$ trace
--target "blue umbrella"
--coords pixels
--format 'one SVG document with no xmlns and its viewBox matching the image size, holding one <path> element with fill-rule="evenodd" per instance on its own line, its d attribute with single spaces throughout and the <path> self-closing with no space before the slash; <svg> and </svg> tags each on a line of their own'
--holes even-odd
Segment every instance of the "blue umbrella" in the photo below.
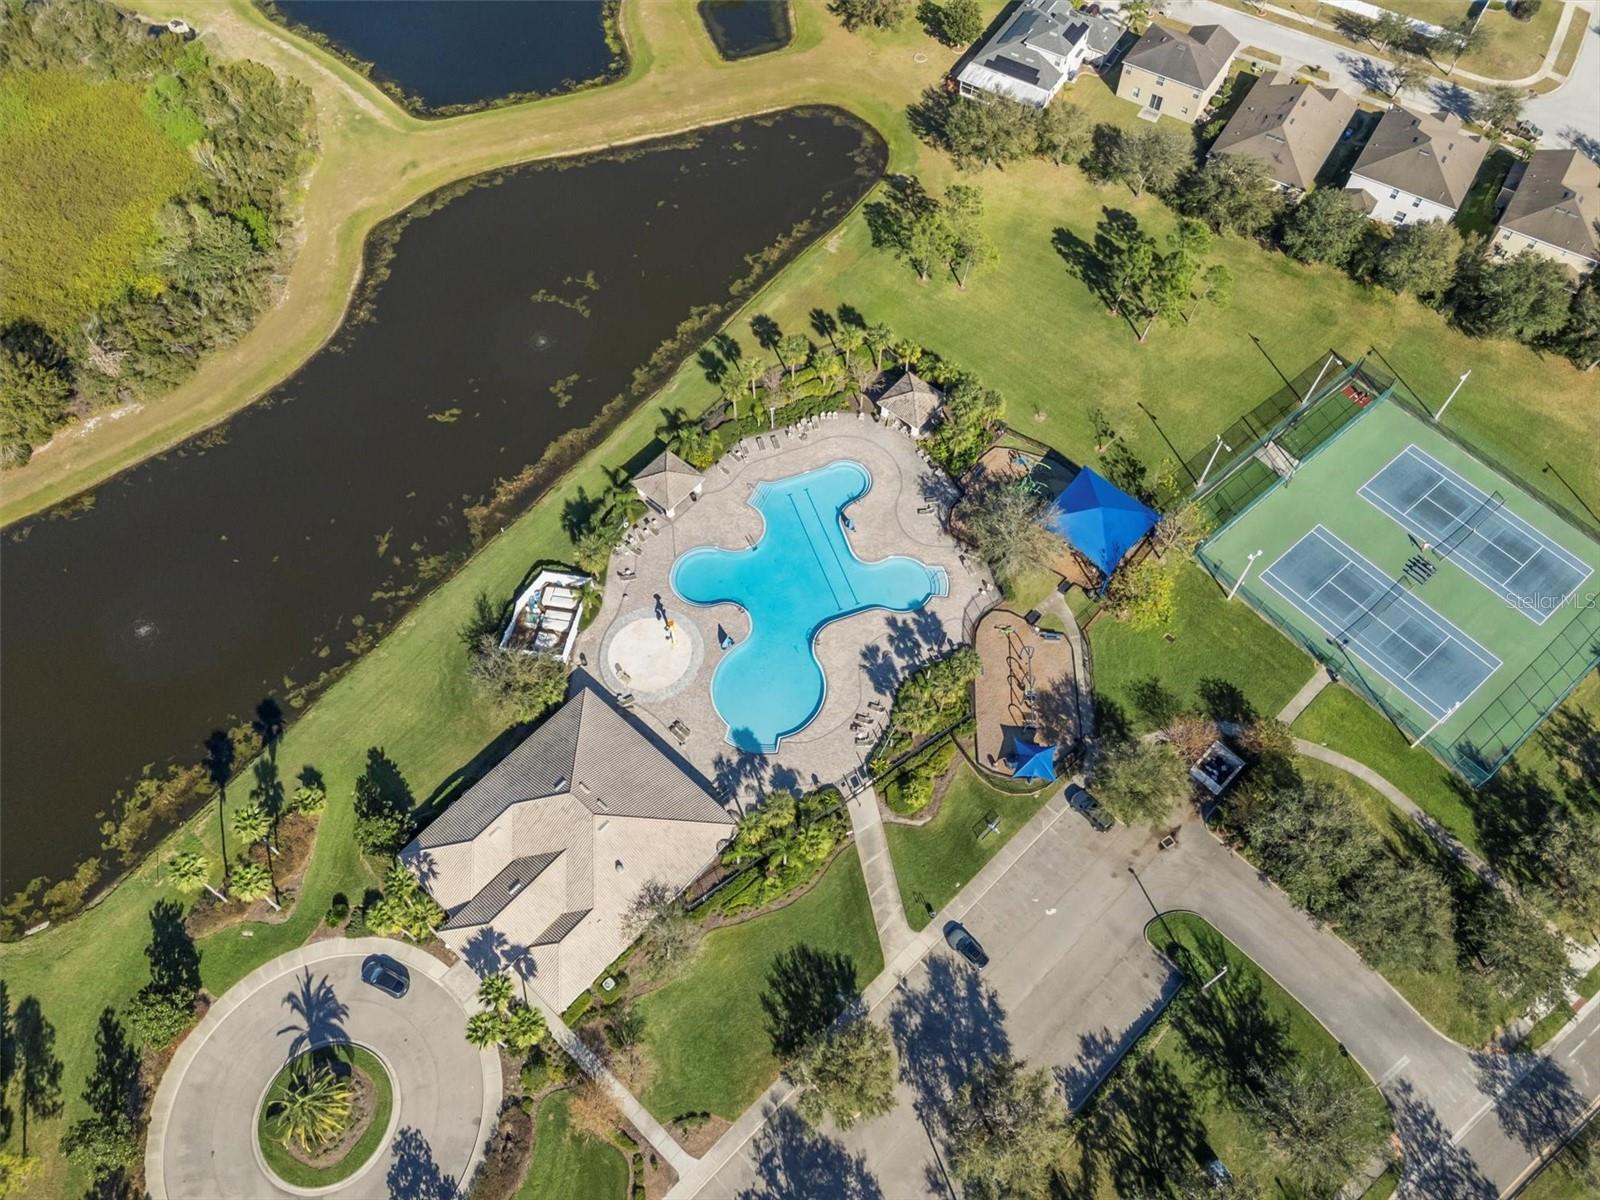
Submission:
<svg viewBox="0 0 1600 1200">
<path fill-rule="evenodd" d="M 1053 781 L 1057 778 L 1054 762 L 1056 751 L 1055 746 L 1040 746 L 1019 738 L 1014 742 L 1010 764 L 1015 778 L 1024 779 L 1030 778 Z"/>
</svg>

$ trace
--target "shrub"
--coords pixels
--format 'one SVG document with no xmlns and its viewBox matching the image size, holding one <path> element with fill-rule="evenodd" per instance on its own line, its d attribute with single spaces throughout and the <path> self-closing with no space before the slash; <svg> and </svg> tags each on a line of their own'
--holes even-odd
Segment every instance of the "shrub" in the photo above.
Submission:
<svg viewBox="0 0 1600 1200">
<path fill-rule="evenodd" d="M 1172 568 L 1152 556 L 1136 564 L 1114 572 L 1107 593 L 1107 601 L 1116 617 L 1138 632 L 1152 632 L 1170 623 L 1175 613 L 1176 573 Z"/>
<path fill-rule="evenodd" d="M 542 1047 L 535 1047 L 530 1053 L 520 1072 L 519 1079 L 520 1088 L 525 1095 L 533 1095 L 543 1090 L 552 1080 L 553 1073 L 550 1058 L 545 1053 Z"/>
<path fill-rule="evenodd" d="M 935 784 L 948 771 L 956 751 L 954 741 L 944 739 L 918 753 L 883 784 L 882 793 L 885 803 L 895 812 L 902 815 L 912 815 L 922 810 L 931 801 Z"/>
<path fill-rule="evenodd" d="M 327 926 L 336 927 L 343 923 L 349 915 L 350 907 L 348 899 L 343 892 L 334 894 L 324 919 Z"/>
<path fill-rule="evenodd" d="M 183 993 L 161 990 L 147 984 L 131 1002 L 126 1014 L 127 1023 L 135 1041 L 148 1050 L 156 1051 L 164 1048 L 179 1036 L 194 1019 L 194 997 Z"/>
<path fill-rule="evenodd" d="M 895 728 L 915 734 L 929 734 L 959 721 L 971 711 L 970 686 L 981 670 L 981 661 L 973 648 L 963 646 L 942 659 L 924 666 L 905 680 L 897 693 L 890 721 Z"/>
<path fill-rule="evenodd" d="M 562 1015 L 563 1022 L 570 1027 L 581 1021 L 594 1002 L 594 997 L 591 991 L 585 991 L 568 1007 Z"/>
</svg>

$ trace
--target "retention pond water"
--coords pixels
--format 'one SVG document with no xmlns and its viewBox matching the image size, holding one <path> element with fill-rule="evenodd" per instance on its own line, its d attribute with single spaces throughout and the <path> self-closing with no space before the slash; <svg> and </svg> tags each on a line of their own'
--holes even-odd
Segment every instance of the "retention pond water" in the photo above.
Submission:
<svg viewBox="0 0 1600 1200">
<path fill-rule="evenodd" d="M 355 657 L 472 545 L 465 512 L 565 435 L 589 427 L 614 399 L 630 404 L 660 383 L 659 347 L 684 334 L 696 342 L 736 301 L 730 289 L 765 272 L 834 223 L 881 174 L 887 154 L 877 135 L 830 110 L 809 110 L 714 127 L 697 135 L 598 156 L 513 169 L 425 202 L 397 228 L 383 278 L 362 301 L 371 318 L 353 322 L 294 377 L 228 423 L 114 479 L 69 518 L 43 516 L 6 528 L 0 563 L 5 636 L 0 646 L 0 790 L 5 806 L 0 885 L 8 893 L 38 874 L 58 878 L 99 846 L 97 813 L 148 764 L 195 760 L 208 731 L 245 718 L 265 695 L 283 696 Z"/>
</svg>

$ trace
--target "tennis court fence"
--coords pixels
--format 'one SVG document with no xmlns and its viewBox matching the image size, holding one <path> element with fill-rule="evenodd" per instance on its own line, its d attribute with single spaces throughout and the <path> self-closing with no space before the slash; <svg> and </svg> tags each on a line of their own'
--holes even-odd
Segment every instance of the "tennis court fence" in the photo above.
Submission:
<svg viewBox="0 0 1600 1200">
<path fill-rule="evenodd" d="M 1540 654 L 1511 681 L 1461 733 L 1448 741 L 1432 733 L 1421 742 L 1438 760 L 1477 789 L 1489 781 L 1547 717 L 1600 662 L 1600 604 L 1579 595 L 1576 614 Z M 1303 618 L 1287 609 L 1266 588 L 1254 587 L 1256 576 L 1249 578 L 1238 595 L 1289 640 L 1304 650 L 1381 712 L 1408 741 L 1414 741 L 1426 731 L 1414 718 L 1389 703 L 1368 681 L 1361 664 L 1341 650 L 1332 639 L 1308 635 Z M 1196 556 L 1224 590 L 1230 590 L 1238 577 L 1200 548 Z"/>
<path fill-rule="evenodd" d="M 1196 487 L 1196 497 L 1210 515 L 1212 527 L 1219 532 L 1321 450 L 1393 387 L 1394 380 L 1363 361 L 1351 362 L 1331 350 L 1306 367 L 1301 373 L 1224 430 L 1214 442 L 1186 461 L 1185 468 Z"/>
</svg>

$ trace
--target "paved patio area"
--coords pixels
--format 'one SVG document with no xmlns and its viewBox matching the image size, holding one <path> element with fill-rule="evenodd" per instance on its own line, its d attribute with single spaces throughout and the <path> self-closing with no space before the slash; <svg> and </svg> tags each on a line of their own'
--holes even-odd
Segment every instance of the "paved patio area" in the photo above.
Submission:
<svg viewBox="0 0 1600 1200">
<path fill-rule="evenodd" d="M 905 673 L 962 639 L 964 614 L 975 614 L 994 585 L 981 561 L 963 554 L 944 528 L 957 489 L 941 471 L 924 460 L 908 436 L 846 413 L 806 427 L 748 439 L 708 471 L 701 496 L 643 538 L 638 553 L 623 551 L 613 558 L 601 612 L 577 643 L 591 670 L 611 691 L 634 695 L 634 711 L 679 746 L 686 759 L 726 794 L 750 796 L 777 787 L 809 788 L 839 781 L 859 767 L 876 739 L 861 741 L 852 726 L 862 714 L 879 727 L 895 687 Z M 719 629 L 739 643 L 749 635 L 749 620 L 738 605 L 690 606 L 670 588 L 671 567 L 681 553 L 703 544 L 735 549 L 754 544 L 763 534 L 763 521 L 747 500 L 758 484 L 811 470 L 840 459 L 854 459 L 872 472 L 872 488 L 849 509 L 857 527 L 848 537 L 856 557 L 868 562 L 901 553 L 946 570 L 950 590 L 911 614 L 871 609 L 830 623 L 818 634 L 814 649 L 827 678 L 827 695 L 817 716 L 770 755 L 741 753 L 726 741 L 727 726 L 712 704 L 709 684 L 720 659 Z M 673 623 L 669 643 L 662 614 Z"/>
</svg>

